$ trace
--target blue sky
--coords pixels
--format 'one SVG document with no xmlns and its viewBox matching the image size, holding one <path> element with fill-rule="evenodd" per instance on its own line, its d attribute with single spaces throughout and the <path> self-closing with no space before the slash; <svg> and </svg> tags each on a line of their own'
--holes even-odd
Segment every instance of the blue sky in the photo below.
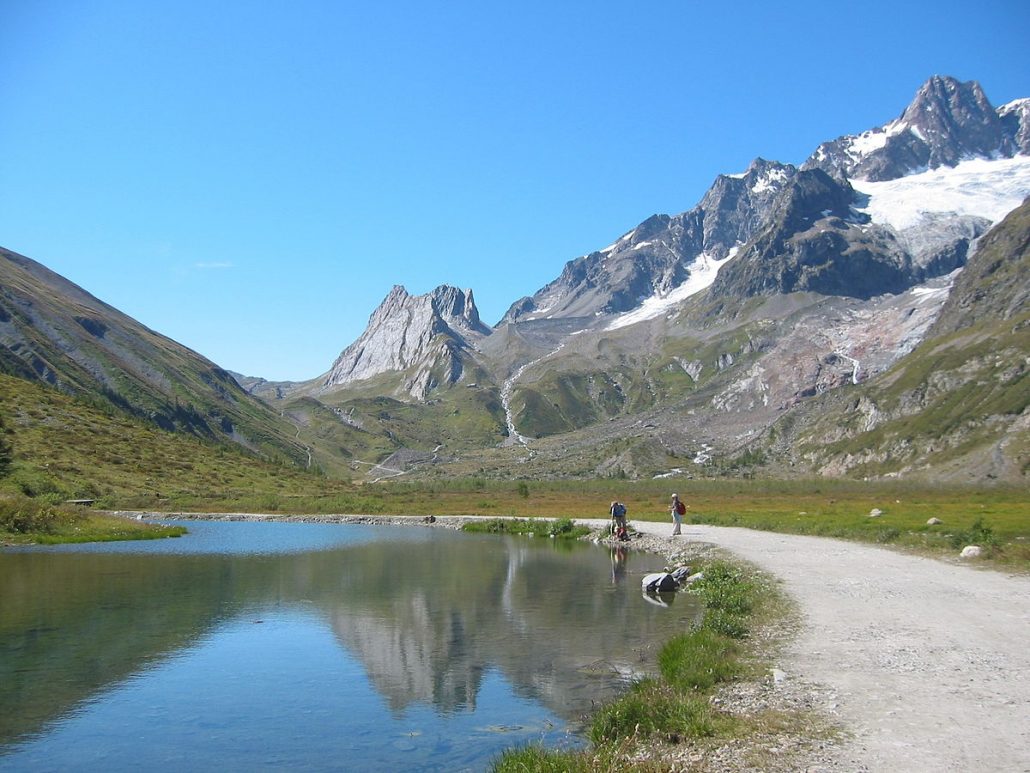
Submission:
<svg viewBox="0 0 1030 773">
<path fill-rule="evenodd" d="M 472 289 L 485 322 L 496 323 L 512 302 L 556 278 L 566 261 L 608 244 L 654 212 L 678 213 L 694 206 L 718 174 L 741 172 L 755 156 L 799 164 L 821 141 L 878 126 L 897 116 L 932 73 L 980 81 L 993 105 L 1030 95 L 1030 4 L 1022 2 L 827 3 L 565 2 L 374 2 L 0 0 L 0 245 L 41 262 L 117 308 L 230 369 L 272 379 L 307 379 L 323 373 L 364 328 L 369 316 L 395 283 L 417 295 L 444 283 Z"/>
</svg>

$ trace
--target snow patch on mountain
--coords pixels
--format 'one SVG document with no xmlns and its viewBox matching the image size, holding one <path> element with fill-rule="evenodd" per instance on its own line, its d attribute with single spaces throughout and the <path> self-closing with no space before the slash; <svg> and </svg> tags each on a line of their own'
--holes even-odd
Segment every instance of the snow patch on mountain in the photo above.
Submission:
<svg viewBox="0 0 1030 773">
<path fill-rule="evenodd" d="M 998 108 L 999 115 L 1004 115 L 1024 109 L 1030 108 L 1030 98 L 1019 98 L 1005 104 Z"/>
<path fill-rule="evenodd" d="M 607 326 L 606 330 L 614 330 L 649 319 L 657 317 L 667 312 L 691 296 L 707 288 L 714 282 L 720 268 L 737 254 L 739 247 L 733 247 L 725 258 L 719 259 L 705 253 L 698 255 L 689 267 L 688 279 L 667 294 L 651 296 L 635 309 L 620 315 Z"/>
<path fill-rule="evenodd" d="M 856 161 L 860 160 L 875 151 L 885 147 L 889 138 L 911 128 L 908 123 L 899 119 L 890 123 L 883 127 L 870 130 L 848 139 L 846 152 Z"/>
<path fill-rule="evenodd" d="M 637 229 L 634 229 L 625 234 L 613 243 L 599 251 L 603 254 L 608 254 L 612 253 L 635 235 Z"/>
<path fill-rule="evenodd" d="M 757 195 L 772 190 L 778 190 L 781 185 L 790 177 L 785 169 L 772 169 L 755 181 L 751 189 L 751 193 Z"/>
<path fill-rule="evenodd" d="M 970 159 L 954 167 L 943 167 L 889 181 L 879 182 L 850 180 L 854 190 L 869 197 L 867 203 L 856 209 L 866 214 L 877 224 L 888 225 L 900 232 L 919 225 L 927 214 L 942 213 L 983 217 L 993 222 L 998 222 L 1030 195 L 1030 156 L 1019 155 L 1008 159 Z"/>
</svg>

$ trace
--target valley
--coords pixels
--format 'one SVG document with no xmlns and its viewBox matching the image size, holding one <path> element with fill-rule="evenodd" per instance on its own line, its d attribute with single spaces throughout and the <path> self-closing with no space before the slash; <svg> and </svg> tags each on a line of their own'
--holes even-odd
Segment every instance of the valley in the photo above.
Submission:
<svg viewBox="0 0 1030 773">
<path fill-rule="evenodd" d="M 443 285 L 421 296 L 396 285 L 372 314 L 367 328 L 320 377 L 302 382 L 274 382 L 225 370 L 145 327 L 29 258 L 6 251 L 0 261 L 0 371 L 169 431 L 238 450 L 264 463 L 292 466 L 345 484 L 399 477 L 421 480 L 474 476 L 495 479 L 709 477 L 910 479 L 917 482 L 1025 485 L 1030 471 L 1027 284 L 1030 180 L 1029 99 L 993 109 L 977 83 L 935 75 L 925 83 L 899 118 L 875 129 L 823 143 L 800 166 L 756 158 L 742 174 L 720 174 L 695 208 L 676 215 L 653 215 L 601 250 L 567 261 L 559 276 L 531 296 L 516 300 L 495 327 L 482 323 L 472 292 Z"/>
</svg>

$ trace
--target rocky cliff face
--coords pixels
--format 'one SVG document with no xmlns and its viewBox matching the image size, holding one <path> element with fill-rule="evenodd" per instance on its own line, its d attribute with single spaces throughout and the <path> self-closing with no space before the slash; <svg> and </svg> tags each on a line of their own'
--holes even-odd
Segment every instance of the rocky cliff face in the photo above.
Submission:
<svg viewBox="0 0 1030 773">
<path fill-rule="evenodd" d="M 1030 466 L 1030 310 L 1026 278 L 1030 265 L 1030 201 L 989 232 L 955 284 L 936 321 L 911 353 L 854 390 L 827 395 L 788 414 L 778 426 L 787 429 L 778 440 L 780 453 L 794 457 L 795 463 L 831 475 L 917 475 L 933 479 L 960 481 L 1008 480 L 1025 482 Z"/>
<path fill-rule="evenodd" d="M 758 158 L 742 175 L 720 176 L 695 208 L 676 216 L 654 215 L 608 247 L 567 263 L 560 277 L 533 295 L 519 300 L 509 310 L 501 322 L 519 322 L 543 319 L 583 317 L 585 326 L 591 325 L 596 317 L 633 310 L 648 298 L 665 296 L 707 270 L 711 261 L 723 261 L 760 228 L 777 196 L 797 171 L 794 167 Z"/>
<path fill-rule="evenodd" d="M 462 291 L 453 287 L 441 286 L 422 296 L 411 296 L 402 286 L 395 286 L 371 316 L 367 328 L 360 338 L 343 351 L 321 382 L 322 389 L 328 391 L 387 373 L 396 372 L 405 374 L 403 390 L 417 399 L 424 399 L 431 390 L 444 384 L 454 384 L 462 377 L 466 357 L 491 330 L 480 321 L 471 290 Z"/>
<path fill-rule="evenodd" d="M 1030 154 L 1030 98 L 1024 98 L 1015 100 L 999 108 L 998 113 L 1006 133 L 1013 137 L 1021 153 Z"/>
<path fill-rule="evenodd" d="M 868 298 L 881 294 L 901 292 L 914 283 L 909 258 L 900 245 L 887 234 L 868 227 L 868 219 L 855 214 L 850 207 L 855 193 L 846 181 L 837 181 L 818 168 L 800 172 L 788 182 L 773 204 L 766 227 L 736 257 L 721 270 L 710 291 L 712 298 L 730 297 L 745 298 L 761 295 L 801 292 L 815 292 L 828 295 Z"/>
<path fill-rule="evenodd" d="M 757 158 L 743 175 L 720 175 L 696 207 L 678 215 L 655 215 L 606 248 L 568 262 L 560 276 L 533 295 L 515 302 L 501 321 L 511 323 L 548 319 L 581 318 L 580 328 L 598 327 L 607 318 L 646 306 L 662 308 L 708 287 L 719 273 L 708 295 L 736 298 L 803 291 L 863 298 L 898 292 L 963 266 L 976 239 L 992 224 L 981 212 L 950 211 L 950 202 L 928 201 L 915 227 L 896 227 L 864 212 L 871 194 L 853 189 L 850 180 L 879 182 L 896 180 L 921 171 L 954 167 L 965 160 L 1010 158 L 1027 151 L 1030 134 L 1030 100 L 1017 100 L 995 111 L 978 84 L 936 75 L 925 83 L 898 119 L 868 132 L 823 143 L 799 170 L 792 166 Z"/>
<path fill-rule="evenodd" d="M 957 278 L 953 289 L 930 335 L 937 336 L 958 331 L 985 320 L 1012 321 L 1030 312 L 1030 213 L 1030 198 L 981 239 L 975 256 Z"/>
<path fill-rule="evenodd" d="M 934 76 L 923 85 L 912 102 L 899 118 L 881 127 L 856 135 L 844 136 L 821 145 L 805 163 L 802 168 L 821 168 L 834 176 L 875 181 L 892 180 L 914 172 L 946 166 L 954 166 L 964 159 L 1010 157 L 1019 152 L 1027 152 L 1026 106 L 1008 106 L 1002 111 L 994 110 L 977 82 L 960 82 L 950 77 Z"/>
</svg>

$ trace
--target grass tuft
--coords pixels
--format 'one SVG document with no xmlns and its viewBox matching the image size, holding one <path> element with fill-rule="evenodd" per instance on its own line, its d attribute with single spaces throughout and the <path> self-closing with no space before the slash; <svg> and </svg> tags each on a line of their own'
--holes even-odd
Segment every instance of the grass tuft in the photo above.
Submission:
<svg viewBox="0 0 1030 773">
<path fill-rule="evenodd" d="M 760 604 L 773 599 L 767 587 L 754 582 L 745 571 L 724 561 L 714 561 L 701 568 L 705 577 L 690 588 L 708 607 L 699 627 L 673 638 L 658 652 L 659 675 L 636 682 L 626 694 L 602 706 L 595 715 L 588 733 L 594 748 L 581 752 L 551 752 L 538 746 L 511 750 L 494 763 L 493 771 L 559 771 L 628 770 L 645 771 L 665 769 L 657 762 L 641 762 L 634 750 L 640 743 L 676 744 L 742 736 L 754 731 L 747 721 L 715 709 L 711 699 L 716 687 L 743 674 L 742 650 L 737 640 L 746 636 L 748 621 Z"/>
</svg>

